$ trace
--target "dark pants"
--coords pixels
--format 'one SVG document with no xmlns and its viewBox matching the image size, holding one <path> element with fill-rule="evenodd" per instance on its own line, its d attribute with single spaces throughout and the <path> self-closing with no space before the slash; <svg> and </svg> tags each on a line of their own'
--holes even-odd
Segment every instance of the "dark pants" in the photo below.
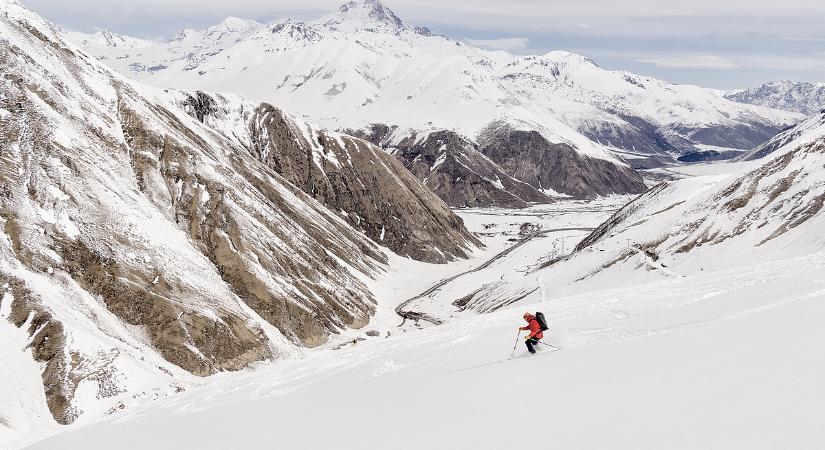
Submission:
<svg viewBox="0 0 825 450">
<path fill-rule="evenodd" d="M 525 343 L 529 352 L 534 354 L 536 351 L 535 346 L 539 345 L 539 340 L 535 338 L 533 338 L 525 340 Z"/>
</svg>

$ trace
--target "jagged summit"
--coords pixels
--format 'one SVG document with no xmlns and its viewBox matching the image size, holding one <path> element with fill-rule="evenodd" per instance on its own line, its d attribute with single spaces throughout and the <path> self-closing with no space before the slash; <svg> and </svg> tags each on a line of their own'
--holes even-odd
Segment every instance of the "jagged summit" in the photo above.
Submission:
<svg viewBox="0 0 825 450">
<path fill-rule="evenodd" d="M 770 81 L 758 87 L 730 93 L 726 96 L 729 100 L 791 111 L 811 115 L 818 113 L 825 107 L 825 84 L 821 83 L 801 82 L 796 82 L 788 80 Z"/>
<path fill-rule="evenodd" d="M 117 47 L 119 42 L 123 42 L 123 37 L 114 33 L 107 29 L 102 29 L 92 34 L 92 39 L 106 46 Z"/>
<path fill-rule="evenodd" d="M 179 31 L 167 42 L 181 42 L 192 37 L 197 35 L 199 33 L 192 29 L 187 28 Z"/>
<path fill-rule="evenodd" d="M 321 19 L 319 22 L 325 25 L 337 27 L 344 25 L 350 24 L 360 28 L 383 27 L 387 27 L 395 29 L 399 29 L 405 26 L 403 21 L 390 9 L 385 6 L 378 0 L 353 0 L 341 6 L 336 12 Z"/>
<path fill-rule="evenodd" d="M 100 47 L 123 48 L 144 48 L 153 45 L 148 41 L 119 34 L 107 29 L 102 29 L 91 35 L 88 40 L 92 43 Z"/>
</svg>

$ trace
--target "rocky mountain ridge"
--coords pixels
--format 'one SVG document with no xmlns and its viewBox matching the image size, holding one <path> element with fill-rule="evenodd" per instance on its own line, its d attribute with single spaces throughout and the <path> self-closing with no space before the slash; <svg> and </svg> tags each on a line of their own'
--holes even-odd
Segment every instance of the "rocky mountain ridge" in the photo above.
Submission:
<svg viewBox="0 0 825 450">
<path fill-rule="evenodd" d="M 825 108 L 825 83 L 797 82 L 785 80 L 783 81 L 770 81 L 756 88 L 745 89 L 727 94 L 726 98 L 738 102 L 757 105 L 810 115 L 822 112 Z"/>
<path fill-rule="evenodd" d="M 270 105 L 200 93 L 156 89 L 122 77 L 65 40 L 61 31 L 13 0 L 0 0 L 0 218 L 0 360 L 20 362 L 2 375 L 3 426 L 24 433 L 45 414 L 65 425 L 88 413 L 98 417 L 148 397 L 160 398 L 180 391 L 196 377 L 243 369 L 251 364 L 299 355 L 302 347 L 317 347 L 335 333 L 368 324 L 377 303 L 365 282 L 386 270 L 387 248 L 434 263 L 463 257 L 479 243 L 447 207 L 389 155 L 365 142 L 304 123 Z"/>
</svg>

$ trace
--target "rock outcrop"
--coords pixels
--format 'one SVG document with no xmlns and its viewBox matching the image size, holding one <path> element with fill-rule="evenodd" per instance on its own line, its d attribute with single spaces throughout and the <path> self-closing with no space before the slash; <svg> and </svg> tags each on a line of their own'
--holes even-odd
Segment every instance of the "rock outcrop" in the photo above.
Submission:
<svg viewBox="0 0 825 450">
<path fill-rule="evenodd" d="M 482 244 L 465 229 L 462 220 L 452 213 L 447 205 L 435 196 L 395 159 L 379 148 L 363 140 L 327 131 L 308 128 L 301 130 L 302 125 L 272 106 L 264 104 L 259 106 L 251 122 L 252 152 L 271 168 L 333 211 L 340 211 L 350 225 L 399 254 L 423 261 L 443 263 L 459 258 L 466 258 L 470 249 Z"/>
<path fill-rule="evenodd" d="M 555 144 L 550 142 L 537 131 L 518 130 L 505 123 L 493 123 L 479 135 L 479 150 L 493 161 L 503 168 L 506 173 L 538 189 L 550 190 L 576 198 L 588 198 L 613 194 L 636 194 L 644 192 L 648 189 L 639 175 L 630 167 L 602 159 L 589 157 L 579 153 L 569 145 L 563 143 Z"/>
<path fill-rule="evenodd" d="M 397 127 L 391 127 L 381 124 L 374 124 L 366 131 L 357 131 L 349 130 L 348 133 L 359 135 L 384 148 L 402 162 L 406 168 L 422 181 L 436 194 L 452 207 L 504 207 L 521 208 L 533 203 L 548 203 L 554 201 L 551 197 L 532 186 L 516 179 L 506 173 L 496 164 L 480 152 L 475 143 L 453 131 L 445 130 L 416 131 L 410 130 L 396 135 Z"/>
</svg>

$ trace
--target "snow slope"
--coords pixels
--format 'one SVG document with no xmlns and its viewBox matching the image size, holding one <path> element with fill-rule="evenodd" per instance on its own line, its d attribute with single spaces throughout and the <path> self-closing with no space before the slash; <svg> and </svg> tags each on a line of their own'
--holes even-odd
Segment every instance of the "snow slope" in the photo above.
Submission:
<svg viewBox="0 0 825 450">
<path fill-rule="evenodd" d="M 813 114 L 810 118 L 794 126 L 787 128 L 763 144 L 743 154 L 736 158 L 737 161 L 751 161 L 763 158 L 786 146 L 791 145 L 798 139 L 809 140 L 811 136 L 825 134 L 825 112 Z"/>
<path fill-rule="evenodd" d="M 70 431 L 31 446 L 35 449 L 82 448 L 242 448 L 278 444 L 286 447 L 377 448 L 419 448 L 496 449 L 524 445 L 526 433 L 540 445 L 564 448 L 681 448 L 815 449 L 825 438 L 820 422 L 825 358 L 820 350 L 825 338 L 819 319 L 825 312 L 824 253 L 663 281 L 523 305 L 386 340 L 368 341 L 348 349 L 314 354 L 307 358 L 230 379 L 219 380 L 163 403 L 121 414 L 105 422 Z M 538 356 L 525 356 L 524 348 L 517 348 L 518 359 L 508 360 L 522 310 L 541 310 L 549 315 L 552 330 L 545 340 L 561 347 L 561 352 L 545 348 Z"/>
<path fill-rule="evenodd" d="M 604 70 L 585 57 L 561 51 L 534 56 L 520 56 L 483 50 L 405 23 L 389 9 L 373 0 L 361 0 L 345 4 L 336 12 L 312 22 L 286 20 L 258 28 L 248 27 L 232 35 L 235 42 L 211 45 L 194 36 L 185 52 L 177 40 L 137 51 L 126 48 L 102 47 L 93 40 L 75 35 L 75 41 L 123 73 L 159 86 L 241 93 L 253 99 L 271 101 L 329 127 L 359 129 L 376 122 L 421 130 L 435 127 L 458 132 L 472 139 L 490 123 L 502 119 L 516 128 L 539 131 L 554 143 L 569 143 L 585 155 L 611 159 L 610 147 L 643 154 L 677 154 L 696 150 L 696 143 L 748 150 L 771 137 L 778 130 L 801 119 L 802 115 L 728 101 L 715 91 L 695 86 L 676 85 L 626 72 Z"/>
</svg>

